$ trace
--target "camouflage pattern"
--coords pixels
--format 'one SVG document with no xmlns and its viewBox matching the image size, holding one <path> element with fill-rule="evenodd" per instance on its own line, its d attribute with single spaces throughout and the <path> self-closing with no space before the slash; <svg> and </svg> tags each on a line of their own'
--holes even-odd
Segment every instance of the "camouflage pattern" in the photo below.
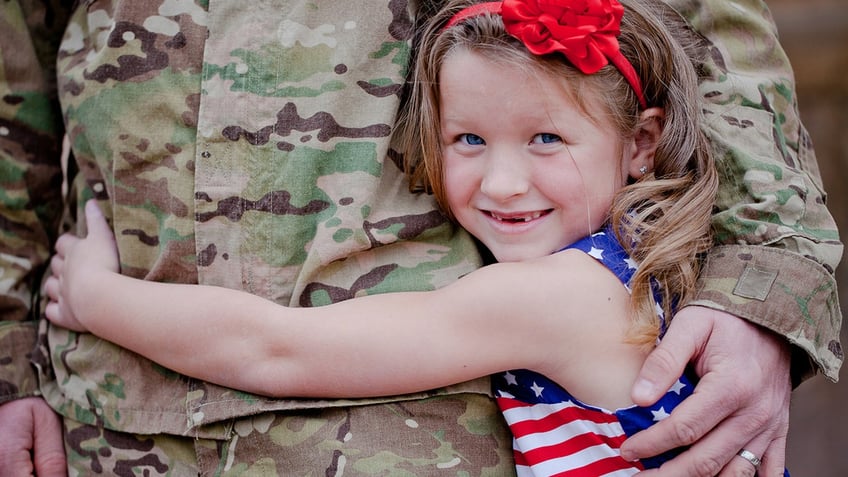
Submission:
<svg viewBox="0 0 848 477">
<path fill-rule="evenodd" d="M 792 375 L 796 384 L 820 370 L 829 379 L 836 382 L 844 354 L 839 340 L 842 319 L 834 273 L 843 251 L 835 223 L 825 204 L 826 199 L 811 140 L 799 117 L 793 74 L 784 51 L 779 45 L 770 12 L 761 0 L 724 1 L 666 0 L 712 43 L 712 62 L 700 87 L 705 99 L 706 132 L 715 150 L 721 183 L 713 223 L 719 245 L 708 256 L 694 303 L 727 311 L 778 332 L 797 346 Z"/>
<path fill-rule="evenodd" d="M 474 396 L 441 396 L 422 400 L 402 401 L 376 406 L 329 407 L 298 412 L 265 413 L 233 421 L 228 427 L 226 436 L 219 439 L 195 439 L 165 434 L 138 436 L 67 420 L 66 443 L 70 474 L 88 475 L 102 471 L 138 475 L 207 475 L 316 476 L 320 475 L 395 476 L 435 475 L 499 477 L 513 475 L 511 437 L 502 422 L 500 414 L 487 412 L 489 398 L 483 394 Z"/>
<path fill-rule="evenodd" d="M 71 474 L 228 475 L 256 473 L 286 475 L 511 475 L 511 441 L 491 398 L 487 379 L 416 395 L 349 401 L 267 399 L 183 377 L 100 340 L 40 324 L 38 343 L 31 322 L 43 311 L 38 289 L 61 220 L 82 235 L 86 225 L 75 221 L 86 198 L 97 198 L 115 229 L 123 273 L 151 280 L 242 288 L 286 306 L 317 306 L 366 294 L 440 287 L 480 265 L 474 242 L 443 219 L 430 197 L 410 195 L 389 142 L 407 62 L 411 7 L 402 0 L 329 2 L 266 0 L 260 3 L 177 0 L 146 1 L 94 0 L 79 2 L 19 0 L 0 3 L 0 265 L 0 401 L 41 393 L 64 417 Z M 809 139 L 798 120 L 791 74 L 761 2 L 667 0 L 714 43 L 714 63 L 704 84 L 710 133 L 722 155 L 723 186 L 715 223 L 723 246 L 710 256 L 698 302 L 736 313 L 781 332 L 807 353 L 817 369 L 834 379 L 842 358 L 838 337 L 841 320 L 832 273 L 842 249 L 827 209 Z M 62 199 L 60 147 L 63 130 L 70 139 L 72 177 L 67 198 Z"/>
</svg>

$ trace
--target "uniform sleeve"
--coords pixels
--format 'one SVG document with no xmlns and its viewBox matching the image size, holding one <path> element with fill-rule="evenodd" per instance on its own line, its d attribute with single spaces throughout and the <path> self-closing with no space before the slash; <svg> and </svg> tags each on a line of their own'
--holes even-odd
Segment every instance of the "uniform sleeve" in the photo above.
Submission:
<svg viewBox="0 0 848 477">
<path fill-rule="evenodd" d="M 36 340 L 35 312 L 42 273 L 47 265 L 61 210 L 61 163 L 60 158 L 61 118 L 55 92 L 55 65 L 56 46 L 61 34 L 60 24 L 67 18 L 58 2 L 37 2 L 24 0 L 4 2 L 0 5 L 0 136 L 0 281 L 0 403 L 34 394 L 37 390 L 36 373 L 29 359 Z"/>
<path fill-rule="evenodd" d="M 715 152 L 720 175 L 720 185 L 713 222 L 717 245 L 707 256 L 694 303 L 722 310 L 766 327 L 786 337 L 793 345 L 793 381 L 796 385 L 820 370 L 829 380 L 836 381 L 843 357 L 840 341 L 841 316 L 834 273 L 843 251 L 834 219 L 829 212 L 810 136 L 799 119 L 793 72 L 777 37 L 776 27 L 763 0 L 667 0 L 710 43 L 711 54 L 700 89 L 706 99 L 705 128 Z"/>
</svg>

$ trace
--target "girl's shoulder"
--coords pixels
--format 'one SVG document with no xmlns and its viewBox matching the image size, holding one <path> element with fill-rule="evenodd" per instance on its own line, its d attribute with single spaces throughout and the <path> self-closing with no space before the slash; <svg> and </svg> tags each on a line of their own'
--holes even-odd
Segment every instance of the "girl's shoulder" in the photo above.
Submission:
<svg viewBox="0 0 848 477">
<path fill-rule="evenodd" d="M 607 227 L 564 248 L 563 251 L 572 250 L 583 252 L 605 268 L 612 272 L 625 287 L 629 284 L 638 267 L 637 263 L 631 258 L 613 231 L 611 227 Z"/>
<path fill-rule="evenodd" d="M 494 264 L 487 267 L 489 278 L 498 282 L 502 281 L 545 289 L 551 288 L 556 289 L 571 284 L 582 282 L 592 276 L 608 279 L 610 272 L 617 280 L 609 282 L 614 285 L 616 281 L 626 287 L 638 267 L 636 262 L 632 260 L 610 227 L 605 228 L 581 239 L 549 255 L 526 261 Z"/>
<path fill-rule="evenodd" d="M 486 267 L 479 272 L 485 271 L 483 278 L 490 293 L 502 293 L 504 297 L 509 296 L 534 309 L 541 307 L 553 308 L 566 306 L 573 310 L 590 310 L 597 304 L 593 301 L 613 295 L 630 298 L 623 281 L 621 270 L 626 268 L 626 264 L 617 266 L 615 270 L 603 262 L 604 250 L 583 250 L 579 248 L 567 248 L 546 256 L 520 262 L 498 263 Z"/>
</svg>

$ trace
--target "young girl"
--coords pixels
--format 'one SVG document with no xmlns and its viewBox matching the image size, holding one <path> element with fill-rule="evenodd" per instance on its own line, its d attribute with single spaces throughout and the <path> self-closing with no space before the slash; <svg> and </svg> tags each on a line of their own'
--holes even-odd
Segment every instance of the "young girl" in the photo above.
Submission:
<svg viewBox="0 0 848 477">
<path fill-rule="evenodd" d="M 87 204 L 88 238 L 61 237 L 46 290 L 51 299 L 46 316 L 56 324 L 99 335 L 184 374 L 256 393 L 278 396 L 360 397 L 420 391 L 494 373 L 495 394 L 514 435 L 516 465 L 521 475 L 552 475 L 571 470 L 586 475 L 629 475 L 667 460 L 669 455 L 636 463 L 624 462 L 617 449 L 626 437 L 668 414 L 693 388 L 685 375 L 655 407 L 633 406 L 629 391 L 650 346 L 660 337 L 675 304 L 686 302 L 698 274 L 698 255 L 710 246 L 709 220 L 717 178 L 700 130 L 694 48 L 684 49 L 668 26 L 667 12 L 658 4 L 611 0 L 550 2 L 522 0 L 475 4 L 451 2 L 422 31 L 403 127 L 398 131 L 414 184 L 432 191 L 444 210 L 483 243 L 498 261 L 439 291 L 377 295 L 312 309 L 289 309 L 249 294 L 221 288 L 153 283 L 121 276 L 110 229 L 94 203 Z"/>
</svg>

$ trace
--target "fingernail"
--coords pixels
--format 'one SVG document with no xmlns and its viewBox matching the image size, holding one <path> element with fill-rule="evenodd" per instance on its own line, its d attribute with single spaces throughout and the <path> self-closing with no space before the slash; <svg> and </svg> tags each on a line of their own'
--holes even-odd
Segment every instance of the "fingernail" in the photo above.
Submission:
<svg viewBox="0 0 848 477">
<path fill-rule="evenodd" d="M 620 455 L 625 461 L 630 462 L 639 462 L 640 458 L 636 454 L 636 453 L 628 448 L 621 447 L 620 451 Z"/>
<path fill-rule="evenodd" d="M 91 214 L 100 214 L 99 206 L 97 205 L 96 201 L 92 199 L 93 200 L 88 200 L 85 205 L 85 207 L 86 213 Z"/>
<path fill-rule="evenodd" d="M 632 397 L 636 400 L 646 400 L 651 398 L 653 391 L 654 386 L 653 383 L 643 378 L 638 378 L 633 387 Z"/>
</svg>

